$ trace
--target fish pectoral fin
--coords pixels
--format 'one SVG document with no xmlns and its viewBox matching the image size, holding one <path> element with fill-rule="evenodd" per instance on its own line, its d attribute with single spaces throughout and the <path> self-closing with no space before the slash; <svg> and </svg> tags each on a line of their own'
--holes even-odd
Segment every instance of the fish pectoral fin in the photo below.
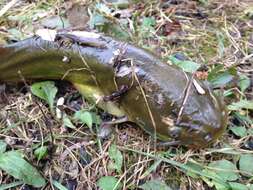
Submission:
<svg viewBox="0 0 253 190">
<path fill-rule="evenodd" d="M 97 86 L 93 86 L 79 83 L 73 83 L 77 90 L 84 96 L 87 101 L 94 103 L 100 108 L 111 114 L 115 116 L 120 117 L 126 116 L 125 111 L 117 105 L 117 102 L 108 101 L 104 101 L 103 99 L 104 95 L 102 91 Z"/>
</svg>

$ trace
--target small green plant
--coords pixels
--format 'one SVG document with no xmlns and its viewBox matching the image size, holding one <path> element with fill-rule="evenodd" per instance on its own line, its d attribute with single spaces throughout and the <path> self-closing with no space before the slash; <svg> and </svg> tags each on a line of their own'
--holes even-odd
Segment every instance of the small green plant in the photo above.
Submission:
<svg viewBox="0 0 253 190">
<path fill-rule="evenodd" d="M 49 105 L 49 106 L 51 113 L 54 113 L 54 103 L 55 97 L 57 93 L 58 89 L 56 87 L 54 82 L 52 81 L 46 81 L 42 82 L 34 83 L 31 87 L 31 92 L 36 96 L 46 101 Z"/>
<path fill-rule="evenodd" d="M 8 151 L 6 152 L 0 153 L 0 169 L 4 171 L 15 178 L 23 181 L 23 183 L 37 187 L 37 188 L 45 186 L 46 183 L 45 180 L 37 170 L 36 168 L 35 168 L 24 159 L 22 154 L 20 152 L 16 151 Z M 0 184 L 0 188 L 1 190 L 1 186 Z"/>
<path fill-rule="evenodd" d="M 186 60 L 180 60 L 178 59 L 174 56 L 170 56 L 169 59 L 174 65 L 176 65 L 182 69 L 182 70 L 186 72 L 193 73 L 200 67 L 200 64 L 196 63 L 192 61 Z"/>
<path fill-rule="evenodd" d="M 117 172 L 118 173 L 120 174 L 121 172 L 121 170 L 123 162 L 123 157 L 120 151 L 118 150 L 116 145 L 114 144 L 112 144 L 109 149 L 109 156 L 110 158 L 113 162 L 110 167 L 113 169 L 115 169 Z"/>
<path fill-rule="evenodd" d="M 43 159 L 44 158 L 48 155 L 48 147 L 46 146 L 41 146 L 35 150 L 34 153 L 35 157 L 39 160 Z"/>
<path fill-rule="evenodd" d="M 106 177 L 102 177 L 98 180 L 97 185 L 103 190 L 120 190 L 122 186 L 122 185 L 116 177 L 112 176 L 104 176 Z"/>
</svg>

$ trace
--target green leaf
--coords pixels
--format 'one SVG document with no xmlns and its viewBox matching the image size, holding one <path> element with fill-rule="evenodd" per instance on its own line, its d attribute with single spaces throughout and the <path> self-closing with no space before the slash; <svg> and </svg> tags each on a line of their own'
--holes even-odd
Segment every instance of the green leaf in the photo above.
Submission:
<svg viewBox="0 0 253 190">
<path fill-rule="evenodd" d="M 67 188 L 60 183 L 54 180 L 53 179 L 53 184 L 57 189 L 62 190 L 69 190 Z"/>
<path fill-rule="evenodd" d="M 6 150 L 7 144 L 4 142 L 6 141 L 0 140 L 0 154 L 5 152 Z"/>
<path fill-rule="evenodd" d="M 101 15 L 97 13 L 96 13 L 92 14 L 92 15 L 89 21 L 89 25 L 91 29 L 94 29 L 98 26 L 102 26 L 109 21 Z"/>
<path fill-rule="evenodd" d="M 215 174 L 216 175 L 209 175 L 209 173 L 202 171 L 201 172 L 197 170 L 193 170 L 186 165 L 179 162 L 175 161 L 172 159 L 165 158 L 164 156 L 158 155 L 157 154 L 155 155 L 148 153 L 137 150 L 134 150 L 129 148 L 125 148 L 126 150 L 143 155 L 154 159 L 160 159 L 164 162 L 170 164 L 175 167 L 177 167 L 184 171 L 190 171 L 198 175 L 200 175 L 200 177 L 204 177 L 209 179 L 213 181 L 216 181 L 224 185 L 224 186 L 228 186 L 228 185 L 222 178 Z M 213 173 L 215 173 L 214 171 Z"/>
<path fill-rule="evenodd" d="M 13 189 L 18 186 L 22 185 L 24 182 L 22 181 L 16 181 L 18 182 L 14 182 L 7 184 L 1 184 L 0 186 L 0 190 L 8 190 Z"/>
<path fill-rule="evenodd" d="M 63 116 L 63 122 L 64 126 L 69 128 L 74 129 L 76 128 L 69 118 L 65 113 Z"/>
<path fill-rule="evenodd" d="M 17 179 L 23 180 L 23 182 L 29 185 L 31 185 L 38 188 L 41 187 L 43 187 L 46 183 L 44 179 L 37 170 L 36 168 L 35 168 L 22 158 L 21 154 L 15 151 L 11 151 L 0 154 L 0 168 L 7 173 Z"/>
<path fill-rule="evenodd" d="M 102 3 L 97 3 L 95 6 L 95 8 L 101 12 L 106 14 L 110 14 L 111 13 L 111 9 L 109 7 Z"/>
<path fill-rule="evenodd" d="M 118 179 L 116 177 L 112 176 L 104 176 L 106 177 L 102 177 L 98 180 L 97 185 L 103 190 L 116 190 L 121 189 L 122 185 L 119 181 L 118 183 Z"/>
<path fill-rule="evenodd" d="M 218 76 L 220 72 L 223 72 L 224 66 L 222 65 L 218 65 L 216 66 L 210 71 L 208 75 L 208 79 L 209 81 L 214 80 L 217 76 L 217 74 Z"/>
<path fill-rule="evenodd" d="M 115 170 L 119 173 L 121 173 L 121 170 L 123 161 L 123 157 L 120 151 L 118 150 L 116 145 L 114 144 L 112 144 L 109 149 L 109 154 L 110 160 L 111 158 L 114 162 L 113 165 L 113 169 L 117 169 Z"/>
<path fill-rule="evenodd" d="M 41 146 L 35 150 L 34 153 L 35 157 L 39 160 L 40 160 L 46 157 L 48 153 L 48 147 L 46 146 Z"/>
<path fill-rule="evenodd" d="M 210 178 L 206 178 L 206 177 L 202 175 L 200 176 L 205 183 L 210 187 L 212 188 L 210 189 L 214 189 L 211 187 L 215 187 L 216 190 L 230 190 L 230 186 L 228 185 L 224 179 L 219 176 L 217 176 L 217 173 L 213 170 L 209 170 L 211 169 L 207 168 L 203 170 L 203 173 L 209 175 L 209 176 L 213 176 L 215 178 L 217 177 L 222 180 L 220 181 L 218 181 L 214 179 L 211 180 Z M 220 182 L 222 181 L 223 183 Z"/>
<path fill-rule="evenodd" d="M 139 32 L 141 37 L 144 38 L 146 38 L 153 37 L 153 33 L 155 32 L 154 26 L 156 25 L 156 21 L 155 18 L 151 17 L 144 17 L 141 25 L 138 29 Z"/>
<path fill-rule="evenodd" d="M 210 187 L 212 187 L 216 184 L 214 183 L 222 184 L 216 181 L 217 180 L 213 180 L 211 179 L 217 177 L 217 176 L 215 172 L 208 169 L 204 169 L 203 171 L 202 169 L 202 173 L 205 175 L 200 175 L 200 178 Z M 211 178 L 207 177 L 205 176 L 211 176 Z M 223 180 L 222 178 L 222 182 L 224 182 Z"/>
<path fill-rule="evenodd" d="M 211 70 L 211 71 L 208 76 L 208 81 L 215 87 L 222 87 L 224 86 L 233 80 L 234 76 L 238 75 L 237 74 L 236 68 L 232 67 L 227 70 L 224 70 L 224 66 L 223 65 L 219 65 L 215 67 Z"/>
<path fill-rule="evenodd" d="M 58 16 L 53 16 L 49 17 L 44 18 L 46 19 L 41 20 L 41 25 L 45 27 L 46 28 L 57 29 L 61 29 L 70 27 L 70 23 L 69 22 L 66 18 Z"/>
<path fill-rule="evenodd" d="M 108 34 L 109 34 L 109 35 L 114 37 L 120 40 L 124 40 L 126 41 L 130 39 L 130 37 L 128 33 L 122 29 L 123 28 L 118 25 L 113 24 L 111 23 L 107 23 L 108 27 L 107 27 L 106 31 L 103 31 Z"/>
<path fill-rule="evenodd" d="M 187 175 L 194 178 L 198 178 L 200 176 L 198 175 L 197 175 L 191 171 L 197 171 L 201 172 L 204 168 L 204 167 L 197 163 L 190 161 L 186 163 L 186 166 L 190 168 L 191 168 L 191 170 L 187 170 L 186 173 Z"/>
<path fill-rule="evenodd" d="M 162 162 L 161 160 L 157 160 L 142 174 L 141 178 L 145 178 L 146 177 L 152 172 L 156 170 L 157 168 Z"/>
<path fill-rule="evenodd" d="M 244 92 L 250 85 L 250 80 L 246 75 L 240 74 L 239 77 L 239 84 L 238 84 L 242 92 Z"/>
<path fill-rule="evenodd" d="M 15 40 L 21 40 L 26 38 L 27 36 L 22 32 L 16 28 L 10 28 L 12 29 L 8 29 L 8 34 L 10 34 L 11 38 Z"/>
<path fill-rule="evenodd" d="M 241 155 L 239 162 L 239 169 L 244 172 L 248 173 L 249 176 L 253 176 L 253 155 L 251 154 L 245 154 Z M 242 174 L 245 175 L 245 173 Z"/>
<path fill-rule="evenodd" d="M 233 116 L 237 119 L 242 123 L 246 123 L 250 125 L 253 125 L 253 121 L 250 117 L 250 116 L 243 114 L 238 111 L 239 112 L 235 112 L 234 111 Z"/>
<path fill-rule="evenodd" d="M 240 100 L 239 102 L 235 102 L 229 105 L 228 108 L 228 109 L 233 111 L 243 109 L 248 109 L 253 110 L 253 101 L 251 100 Z"/>
<path fill-rule="evenodd" d="M 234 182 L 229 182 L 230 187 L 231 185 L 231 190 L 248 190 L 248 187 L 246 185 Z"/>
<path fill-rule="evenodd" d="M 14 15 L 16 16 L 11 15 L 9 17 L 8 15 L 8 20 L 13 21 L 23 22 L 28 19 L 29 19 L 28 16 L 29 15 L 21 15 L 23 16 L 19 15 Z"/>
<path fill-rule="evenodd" d="M 247 129 L 245 127 L 241 126 L 237 127 L 238 126 L 234 127 L 230 127 L 230 129 L 236 136 L 241 137 L 245 137 L 247 134 Z"/>
<path fill-rule="evenodd" d="M 156 21 L 155 18 L 151 17 L 144 17 L 142 23 L 142 27 L 152 27 L 156 25 Z"/>
<path fill-rule="evenodd" d="M 224 86 L 233 80 L 234 76 L 227 72 L 226 72 L 219 74 L 216 78 L 210 81 L 214 87 L 219 87 Z"/>
<path fill-rule="evenodd" d="M 213 183 L 215 187 L 216 190 L 231 190 L 231 188 L 219 183 L 220 182 L 213 181 Z"/>
<path fill-rule="evenodd" d="M 211 163 L 208 165 L 212 171 L 213 171 L 221 178 L 225 181 L 233 181 L 238 179 L 239 175 L 237 172 L 237 169 L 235 165 L 231 162 L 227 160 L 218 160 L 220 161 L 215 161 Z"/>
<path fill-rule="evenodd" d="M 210 153 L 218 153 L 227 154 L 236 155 L 240 155 L 242 152 L 232 147 L 231 145 L 224 143 L 223 147 L 219 148 L 220 149 L 214 148 L 210 148 L 206 150 Z"/>
<path fill-rule="evenodd" d="M 163 182 L 159 180 L 152 180 L 150 181 L 149 181 L 139 187 L 142 189 L 145 190 L 171 190 L 171 188 L 169 187 Z"/>
<path fill-rule="evenodd" d="M 253 135 L 253 128 L 248 129 L 247 131 L 249 135 Z"/>
<path fill-rule="evenodd" d="M 123 28 L 126 28 L 126 26 L 128 26 L 126 22 L 125 26 L 126 25 L 125 27 L 123 22 L 119 22 L 116 24 L 106 17 L 108 16 L 112 16 L 111 13 L 112 12 L 111 9 L 104 4 L 100 3 L 97 3 L 95 7 L 95 11 L 93 12 L 89 21 L 90 28 L 95 29 L 108 35 L 116 38 L 120 40 L 124 40 L 126 41 L 130 39 L 130 37 L 128 33 Z"/>
<path fill-rule="evenodd" d="M 198 0 L 199 2 L 205 5 L 209 4 L 208 3 L 208 0 Z"/>
<path fill-rule="evenodd" d="M 80 120 L 82 123 L 87 125 L 90 129 L 92 128 L 93 120 L 93 113 L 88 111 L 82 110 L 80 110 L 76 112 L 74 116 L 74 118 Z"/>
<path fill-rule="evenodd" d="M 52 81 L 46 81 L 42 82 L 34 83 L 31 88 L 31 92 L 36 96 L 46 101 L 49 105 L 51 112 L 53 112 L 54 102 L 55 97 L 58 90 L 55 86 L 55 83 Z"/>
<path fill-rule="evenodd" d="M 169 59 L 173 64 L 178 66 L 179 67 L 184 71 L 186 72 L 193 73 L 200 67 L 200 64 L 187 60 L 180 60 L 178 59 L 174 56 L 170 56 Z"/>
<path fill-rule="evenodd" d="M 230 96 L 234 94 L 234 89 L 227 89 L 229 90 L 224 90 L 223 95 L 225 97 Z"/>
</svg>

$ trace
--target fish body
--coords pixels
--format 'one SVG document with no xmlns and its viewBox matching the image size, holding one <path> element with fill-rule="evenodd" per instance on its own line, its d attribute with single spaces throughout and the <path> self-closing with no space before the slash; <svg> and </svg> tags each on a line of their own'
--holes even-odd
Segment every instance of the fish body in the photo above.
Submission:
<svg viewBox="0 0 253 190">
<path fill-rule="evenodd" d="M 99 107 L 116 116 L 127 116 L 129 120 L 141 126 L 145 131 L 163 141 L 169 141 L 174 140 L 181 144 L 196 147 L 202 147 L 209 144 L 218 138 L 222 134 L 226 127 L 227 114 L 225 107 L 218 97 L 212 91 L 209 87 L 189 74 L 174 66 L 163 63 L 158 57 L 149 52 L 128 43 L 117 41 L 111 38 L 97 34 L 86 32 L 81 36 L 76 33 L 64 33 L 64 32 L 50 40 L 46 40 L 41 37 L 36 36 L 22 41 L 0 47 L 0 81 L 5 82 L 20 81 L 21 79 L 30 80 L 42 79 L 63 80 L 70 81 L 89 102 L 96 102 Z M 124 92 L 120 92 L 121 87 L 125 87 Z"/>
</svg>

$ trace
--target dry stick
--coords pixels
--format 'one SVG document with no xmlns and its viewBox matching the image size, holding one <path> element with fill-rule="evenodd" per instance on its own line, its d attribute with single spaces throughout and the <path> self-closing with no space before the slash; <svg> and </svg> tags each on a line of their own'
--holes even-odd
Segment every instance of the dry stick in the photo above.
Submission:
<svg viewBox="0 0 253 190">
<path fill-rule="evenodd" d="M 61 79 L 62 80 L 64 80 L 71 72 L 78 71 L 86 70 L 90 72 L 90 70 L 86 68 L 81 68 L 77 69 L 70 69 L 66 71 Z"/>
<path fill-rule="evenodd" d="M 132 182 L 130 182 L 130 184 L 134 184 L 132 183 L 137 184 L 139 183 L 135 183 L 134 179 L 133 179 L 137 174 L 140 170 L 141 169 L 136 169 L 138 170 L 133 171 L 131 175 L 127 178 L 126 183 L 128 183 L 132 178 Z M 131 167 L 136 167 L 137 166 L 138 168 L 138 165 L 143 164 L 147 164 L 147 163 L 152 161 L 155 159 L 150 159 L 150 158 L 147 160 L 142 160 L 137 162 L 139 163 L 136 163 L 129 167 L 127 171 L 129 171 Z"/>
<path fill-rule="evenodd" d="M 156 153 L 157 136 L 156 131 L 156 128 L 157 130 L 156 125 L 152 112 L 148 103 L 146 95 L 143 89 L 137 76 L 134 70 L 132 72 L 134 76 L 134 77 L 137 82 L 139 86 L 143 97 L 147 108 L 148 110 L 149 115 L 154 129 L 154 138 L 155 136 L 154 143 L 154 149 Z"/>
<path fill-rule="evenodd" d="M 81 169 L 81 171 L 83 175 L 87 182 L 89 181 L 87 177 L 85 171 L 84 173 L 85 169 L 79 161 L 78 159 L 69 147 L 63 144 L 63 145 L 69 153 L 69 154 L 71 157 L 78 165 Z M 87 183 L 89 187 L 90 188 L 91 188 L 89 184 L 90 183 Z"/>
<path fill-rule="evenodd" d="M 225 28 L 225 32 L 229 40 L 235 49 L 240 51 L 244 56 L 244 57 L 248 55 L 243 50 L 238 44 L 237 44 L 235 40 L 230 34 L 228 30 L 227 22 L 227 18 L 225 16 L 225 23 L 224 21 Z M 233 28 L 237 30 L 237 28 L 235 27 Z"/>
<path fill-rule="evenodd" d="M 142 166 L 140 163 L 142 159 L 142 156 L 140 154 L 138 162 L 139 164 L 138 163 L 137 167 L 135 171 L 136 175 L 136 184 L 139 184 L 140 180 L 141 180 L 140 177 L 144 169 L 143 163 Z M 144 158 L 143 158 L 146 162 L 147 157 L 146 157 Z M 148 150 L 145 151 L 149 153 L 149 148 Z"/>
<path fill-rule="evenodd" d="M 78 49 L 79 55 L 82 61 L 89 71 L 91 75 L 92 78 L 97 86 L 97 87 L 99 86 L 98 82 L 96 78 L 96 75 L 93 73 L 96 73 L 92 71 L 90 67 L 86 61 L 83 57 L 81 53 L 80 47 L 78 46 L 77 45 Z M 102 145 L 102 144 L 99 138 L 97 139 L 98 141 L 98 145 L 101 153 L 103 152 Z M 98 99 L 96 103 L 97 104 L 101 99 Z M 97 124 L 96 127 L 97 129 Z"/>
<path fill-rule="evenodd" d="M 180 124 L 179 123 L 181 119 L 182 114 L 186 103 L 188 99 L 190 90 L 193 82 L 194 76 L 194 74 L 192 75 L 190 80 L 189 81 L 188 77 L 186 73 L 185 75 L 187 79 L 187 84 L 186 89 L 183 100 L 182 104 L 180 108 L 176 122 L 176 124 Z"/>
<path fill-rule="evenodd" d="M 46 126 L 50 126 L 48 128 L 50 133 L 52 144 L 53 147 L 54 145 L 54 138 L 52 130 L 51 126 L 52 127 L 50 120 L 46 115 L 41 107 L 41 106 L 36 100 L 35 103 L 39 108 L 46 122 L 46 124 L 50 124 Z"/>
<path fill-rule="evenodd" d="M 93 72 L 88 64 L 84 58 L 81 53 L 80 47 L 78 46 L 77 45 L 78 49 L 78 52 L 81 59 L 84 64 L 87 68 L 91 74 L 92 79 L 93 79 L 97 86 L 99 86 L 98 83 L 97 78 L 96 80 L 95 72 Z"/>
<path fill-rule="evenodd" d="M 50 166 L 49 171 L 49 180 L 50 186 L 52 190 L 56 190 L 54 188 L 53 182 L 52 171 L 52 166 Z"/>
<path fill-rule="evenodd" d="M 6 135 L 0 133 L 0 137 L 3 138 L 1 137 L 6 138 L 14 139 L 18 141 L 24 141 L 24 142 L 28 139 L 23 138 L 10 136 Z M 36 140 L 32 141 L 34 142 L 37 143 L 35 142 L 39 143 L 41 141 L 34 141 Z"/>
<path fill-rule="evenodd" d="M 70 151 L 77 149 L 79 149 L 83 146 L 88 146 L 94 144 L 93 142 L 88 142 L 84 141 L 84 142 L 74 144 L 69 147 L 64 152 L 63 150 L 63 154 L 62 152 L 60 156 L 60 161 L 64 161 L 66 158 L 70 153 Z"/>
<path fill-rule="evenodd" d="M 50 133 L 52 144 L 53 147 L 54 145 L 54 138 L 51 126 L 51 122 L 48 121 L 50 121 L 49 119 L 44 112 L 39 103 L 35 100 L 35 104 L 37 105 L 43 116 L 46 122 L 47 125 L 49 122 L 49 126 L 48 128 Z M 21 79 L 25 85 L 27 89 L 28 88 L 29 90 L 29 85 L 27 84 L 25 79 L 20 71 L 18 71 L 18 75 L 19 74 Z"/>
<path fill-rule="evenodd" d="M 79 55 L 82 61 L 88 70 L 91 74 L 92 79 L 93 79 L 97 86 L 99 86 L 98 83 L 98 82 L 94 73 L 96 73 L 92 71 L 90 67 L 86 61 L 83 57 L 81 53 L 80 47 L 78 46 L 77 45 L 78 49 Z M 102 145 L 100 140 L 98 137 L 98 145 L 101 153 L 103 153 Z M 105 165 L 104 160 L 102 160 L 102 161 L 105 167 Z"/>
<path fill-rule="evenodd" d="M 139 161 L 139 162 L 132 165 L 124 172 L 118 180 L 113 189 L 113 190 L 117 189 L 116 188 L 119 184 L 122 179 L 129 173 L 131 169 L 137 165 L 141 164 L 139 163 L 144 163 L 148 161 Z M 136 172 L 130 176 L 131 177 L 133 177 L 136 173 Z M 127 182 L 129 181 L 128 179 Z M 150 160 L 151 162 L 151 159 Z"/>
<path fill-rule="evenodd" d="M 13 0 L 11 1 L 4 6 L 0 11 L 0 17 L 1 17 L 12 7 L 20 0 Z"/>
</svg>

